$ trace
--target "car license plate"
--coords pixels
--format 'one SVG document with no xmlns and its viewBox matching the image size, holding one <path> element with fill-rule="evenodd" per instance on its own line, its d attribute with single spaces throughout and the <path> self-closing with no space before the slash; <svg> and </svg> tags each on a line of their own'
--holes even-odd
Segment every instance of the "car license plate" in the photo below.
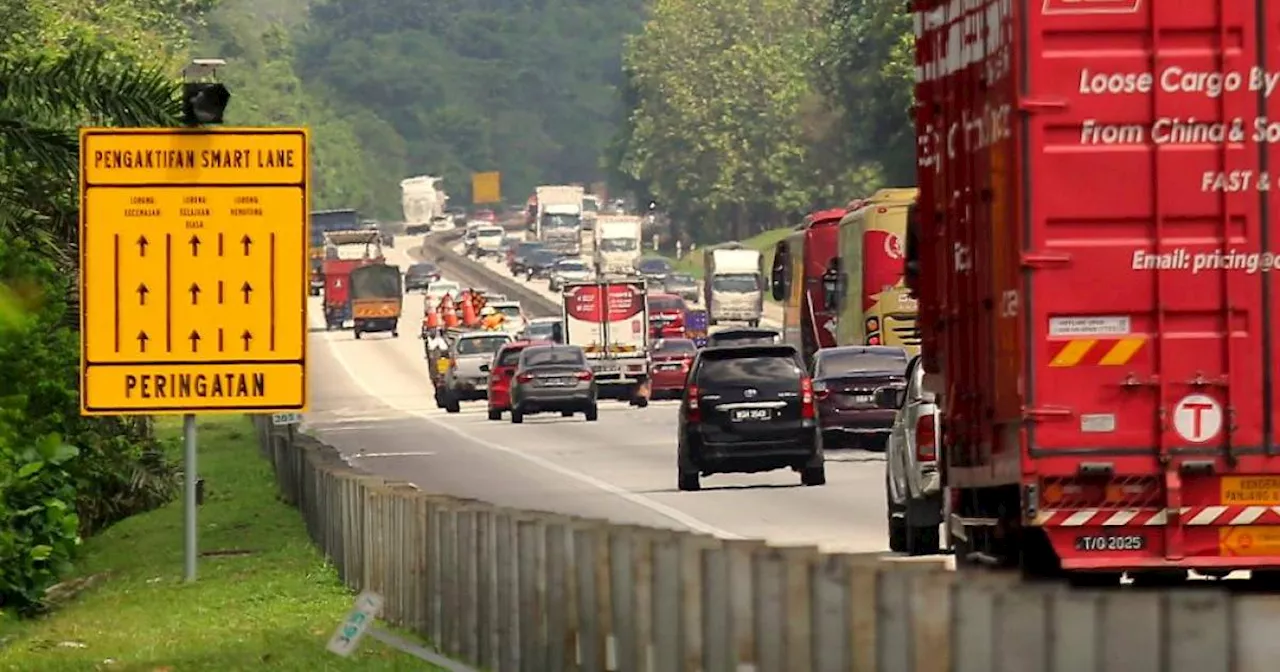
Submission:
<svg viewBox="0 0 1280 672">
<path fill-rule="evenodd" d="M 661 364 L 656 367 L 656 370 L 663 371 L 676 371 L 681 369 L 681 365 L 677 364 Z"/>
<path fill-rule="evenodd" d="M 617 365 L 601 365 L 594 367 L 594 371 L 601 373 L 615 373 L 621 370 Z"/>
<path fill-rule="evenodd" d="M 736 422 L 749 421 L 762 421 L 772 419 L 772 411 L 768 409 L 738 409 L 733 411 L 732 416 L 732 420 Z"/>
<path fill-rule="evenodd" d="M 853 400 L 857 403 L 874 403 L 874 395 L 858 394 L 860 395 L 854 395 Z"/>
<path fill-rule="evenodd" d="M 565 378 L 549 378 L 544 381 L 545 386 L 567 386 L 569 383 L 569 379 Z"/>
<path fill-rule="evenodd" d="M 1141 535 L 1124 535 L 1095 534 L 1077 536 L 1075 542 L 1075 550 L 1088 552 L 1109 551 L 1140 551 L 1146 549 L 1146 538 Z"/>
</svg>

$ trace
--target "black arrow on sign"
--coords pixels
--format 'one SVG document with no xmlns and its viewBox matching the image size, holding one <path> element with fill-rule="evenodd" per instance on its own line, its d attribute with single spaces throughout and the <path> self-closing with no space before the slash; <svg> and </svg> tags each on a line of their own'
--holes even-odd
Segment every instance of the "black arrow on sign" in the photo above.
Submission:
<svg viewBox="0 0 1280 672">
<path fill-rule="evenodd" d="M 191 301 L 192 305 L 196 305 L 198 302 L 198 296 L 202 290 L 197 283 L 193 282 L 190 287 L 189 291 L 191 295 Z"/>
<path fill-rule="evenodd" d="M 146 249 L 149 242 L 145 235 L 140 235 L 136 242 L 137 246 L 138 245 L 140 257 L 145 257 L 146 253 Z"/>
<path fill-rule="evenodd" d="M 193 234 L 193 235 L 189 241 L 191 248 L 193 256 L 198 256 L 198 252 L 201 241 L 198 235 Z"/>
<path fill-rule="evenodd" d="M 243 248 L 243 252 L 245 256 L 249 255 L 253 241 L 249 235 L 245 234 L 241 239 L 240 242 Z"/>
<path fill-rule="evenodd" d="M 224 285 L 223 281 L 219 280 L 217 287 L 218 302 L 220 305 L 224 303 Z"/>
<path fill-rule="evenodd" d="M 140 331 L 136 338 L 138 340 L 140 352 L 146 353 L 146 345 L 149 338 L 145 331 Z"/>
<path fill-rule="evenodd" d="M 217 248 L 218 256 L 221 257 L 224 255 L 224 234 L 218 233 L 218 239 Z"/>
<path fill-rule="evenodd" d="M 221 327 L 218 330 L 218 351 L 223 353 L 224 349 L 224 331 Z"/>
<path fill-rule="evenodd" d="M 198 345 L 201 337 L 198 331 L 193 329 L 188 338 L 191 343 L 192 352 L 198 352 Z"/>
<path fill-rule="evenodd" d="M 241 291 L 243 294 L 244 299 L 244 303 L 247 304 L 250 302 L 250 296 L 254 288 L 246 281 L 241 287 Z"/>
<path fill-rule="evenodd" d="M 139 305 L 144 306 L 146 305 L 146 297 L 149 292 L 149 288 L 144 283 L 140 283 L 136 290 L 139 297 Z"/>
<path fill-rule="evenodd" d="M 250 331 L 246 330 L 241 334 L 241 339 L 243 342 L 245 351 L 248 351 L 253 337 Z"/>
</svg>

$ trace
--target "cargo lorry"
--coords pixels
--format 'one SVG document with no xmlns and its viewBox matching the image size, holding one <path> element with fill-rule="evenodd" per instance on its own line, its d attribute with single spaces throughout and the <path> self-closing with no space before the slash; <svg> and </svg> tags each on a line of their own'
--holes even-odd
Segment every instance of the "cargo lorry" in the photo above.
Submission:
<svg viewBox="0 0 1280 672">
<path fill-rule="evenodd" d="M 540 186 L 535 189 L 536 209 L 534 228 L 536 237 L 548 249 L 568 255 L 577 255 L 581 253 L 581 239 L 583 227 L 583 203 L 584 189 L 579 186 L 560 185 L 562 186 Z"/>
<path fill-rule="evenodd" d="M 763 254 L 758 250 L 747 248 L 739 243 L 729 243 L 704 250 L 704 285 L 703 292 L 711 325 L 727 322 L 745 322 L 751 327 L 758 327 L 763 311 L 764 290 L 763 271 Z"/>
<path fill-rule="evenodd" d="M 1279 79 L 1275 58 L 1277 2 L 1114 0 L 1032 2 L 917 0 L 916 56 L 919 205 L 908 212 L 907 285 L 918 297 L 925 384 L 942 406 L 940 470 L 947 493 L 947 532 L 959 563 L 1020 567 L 1027 574 L 1112 584 L 1123 574 L 1154 583 L 1181 578 L 1191 569 L 1215 578 L 1241 568 L 1273 581 L 1280 566 L 1280 442 L 1278 438 L 1276 292 L 1271 283 L 1279 192 L 1267 170 L 1276 154 L 1280 97 L 1267 95 Z"/>
<path fill-rule="evenodd" d="M 444 178 L 431 176 L 417 176 L 402 180 L 400 184 L 402 192 L 402 209 L 405 225 L 405 234 L 410 235 L 418 235 L 426 233 L 437 219 L 445 216 L 448 199 L 440 185 Z"/>
<path fill-rule="evenodd" d="M 797 231 L 777 243 L 770 272 L 770 289 L 773 299 L 783 305 L 782 333 L 784 341 L 793 345 L 801 352 L 805 361 L 810 362 L 819 348 L 836 346 L 836 314 L 826 296 L 825 278 L 831 274 L 838 256 L 838 237 L 839 223 L 846 213 L 845 209 L 838 208 L 815 212 L 805 217 Z"/>
<path fill-rule="evenodd" d="M 649 374 L 648 363 L 649 347 L 648 310 L 645 284 L 643 280 L 568 282 L 562 289 L 563 317 L 565 344 L 582 346 L 592 367 L 600 398 L 625 400 L 636 406 L 647 407 Z"/>
<path fill-rule="evenodd" d="M 597 273 L 601 275 L 636 275 L 635 266 L 642 254 L 643 219 L 638 216 L 614 215 L 601 215 L 596 219 L 595 234 L 596 240 L 594 262 Z"/>
</svg>

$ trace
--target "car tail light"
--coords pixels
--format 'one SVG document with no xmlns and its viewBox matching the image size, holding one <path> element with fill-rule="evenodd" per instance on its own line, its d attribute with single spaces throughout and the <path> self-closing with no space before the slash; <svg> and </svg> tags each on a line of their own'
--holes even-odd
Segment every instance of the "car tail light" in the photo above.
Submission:
<svg viewBox="0 0 1280 672">
<path fill-rule="evenodd" d="M 811 378 L 806 377 L 801 380 L 801 389 L 802 419 L 812 420 L 816 418 L 816 412 L 814 394 L 814 384 Z"/>
<path fill-rule="evenodd" d="M 593 379 L 593 372 L 586 370 L 577 373 L 577 379 L 585 381 L 589 381 Z"/>
<path fill-rule="evenodd" d="M 701 422 L 701 411 L 698 400 L 699 392 L 697 385 L 689 385 L 686 389 L 687 404 L 688 408 L 687 415 L 687 421 L 695 423 Z"/>
<path fill-rule="evenodd" d="M 533 375 L 530 373 L 523 373 L 516 377 L 517 382 L 524 383 L 530 383 L 533 379 Z"/>
<path fill-rule="evenodd" d="M 813 384 L 813 391 L 817 400 L 824 400 L 828 398 L 830 394 L 830 391 L 825 382 L 819 381 L 815 381 Z"/>
<path fill-rule="evenodd" d="M 920 417 L 916 424 L 916 456 L 918 461 L 936 461 L 936 433 L 935 418 L 931 413 Z"/>
</svg>

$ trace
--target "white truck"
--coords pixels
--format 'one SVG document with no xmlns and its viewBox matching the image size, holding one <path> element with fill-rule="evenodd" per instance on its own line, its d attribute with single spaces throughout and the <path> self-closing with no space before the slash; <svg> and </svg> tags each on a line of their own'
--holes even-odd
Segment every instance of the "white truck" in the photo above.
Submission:
<svg viewBox="0 0 1280 672">
<path fill-rule="evenodd" d="M 601 212 L 601 206 L 599 196 L 588 193 L 583 195 L 583 224 L 581 232 L 581 256 L 588 261 L 594 257 L 596 246 L 596 225 Z"/>
<path fill-rule="evenodd" d="M 602 276 L 609 275 L 636 275 L 635 263 L 642 257 L 643 220 L 640 216 L 617 215 L 600 215 L 596 220 L 594 261 L 597 272 Z"/>
<path fill-rule="evenodd" d="M 447 207 L 448 197 L 439 185 L 444 178 L 431 176 L 417 176 L 402 180 L 400 184 L 402 192 L 402 208 L 407 234 L 414 235 L 425 233 L 436 219 L 443 216 Z"/>
<path fill-rule="evenodd" d="M 556 186 L 538 186 L 535 190 L 537 208 L 534 223 L 534 228 L 537 238 L 548 249 L 571 255 L 581 254 L 581 234 L 583 227 L 583 205 L 584 189 L 579 186 L 562 185 Z"/>
<path fill-rule="evenodd" d="M 567 282 L 561 290 L 565 344 L 582 346 L 592 367 L 600 398 L 626 400 L 635 406 L 647 406 L 649 336 L 647 296 L 644 281 L 634 280 L 598 282 Z"/>
<path fill-rule="evenodd" d="M 744 322 L 753 327 L 758 326 L 763 312 L 764 289 L 763 256 L 759 250 L 749 249 L 737 243 L 731 243 L 704 250 L 704 299 L 707 305 L 709 322 L 712 326 L 722 322 Z"/>
</svg>

